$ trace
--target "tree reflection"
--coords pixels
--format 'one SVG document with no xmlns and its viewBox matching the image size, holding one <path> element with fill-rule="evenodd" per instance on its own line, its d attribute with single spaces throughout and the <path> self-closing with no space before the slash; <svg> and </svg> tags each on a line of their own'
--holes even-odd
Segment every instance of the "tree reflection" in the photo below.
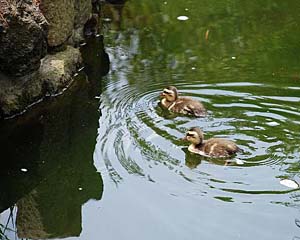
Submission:
<svg viewBox="0 0 300 240">
<path fill-rule="evenodd" d="M 88 53 L 90 47 L 82 48 L 83 57 L 87 65 L 86 70 L 87 76 L 81 72 L 75 82 L 65 94 L 57 98 L 49 99 L 17 119 L 4 122 L 0 127 L 1 134 L 0 139 L 2 161 L 0 171 L 1 183 L 0 187 L 1 191 L 7 194 L 0 194 L 0 213 L 16 203 L 17 209 L 16 226 L 18 237 L 35 239 L 56 238 L 79 236 L 81 232 L 81 206 L 91 199 L 100 200 L 103 192 L 103 182 L 93 163 L 93 156 L 97 133 L 99 114 L 99 104 L 95 97 L 101 93 L 101 78 L 109 71 L 109 59 L 104 50 L 102 39 L 98 38 L 89 41 L 93 46 L 93 54 Z"/>
</svg>

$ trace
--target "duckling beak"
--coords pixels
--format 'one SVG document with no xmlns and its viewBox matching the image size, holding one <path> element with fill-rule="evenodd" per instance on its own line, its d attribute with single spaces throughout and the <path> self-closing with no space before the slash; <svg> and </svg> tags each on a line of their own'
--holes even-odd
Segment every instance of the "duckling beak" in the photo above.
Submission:
<svg viewBox="0 0 300 240">
<path fill-rule="evenodd" d="M 161 92 L 163 93 L 160 93 L 160 97 L 165 97 L 166 96 L 165 93 Z"/>
</svg>

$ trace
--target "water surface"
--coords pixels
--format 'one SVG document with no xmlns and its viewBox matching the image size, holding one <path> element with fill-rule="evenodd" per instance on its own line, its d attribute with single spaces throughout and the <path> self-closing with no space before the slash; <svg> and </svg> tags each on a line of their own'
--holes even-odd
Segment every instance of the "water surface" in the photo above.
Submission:
<svg viewBox="0 0 300 240">
<path fill-rule="evenodd" d="M 91 53 L 99 43 L 91 41 L 83 51 L 88 64 L 86 68 L 87 79 L 99 82 L 89 88 L 87 96 L 78 99 L 78 94 L 70 93 L 74 102 L 66 108 L 77 116 L 58 129 L 55 123 L 66 119 L 62 113 L 50 125 L 54 134 L 44 135 L 35 131 L 26 132 L 11 130 L 17 136 L 8 144 L 2 141 L 1 145 L 16 149 L 21 134 L 23 140 L 21 152 L 35 170 L 35 159 L 44 159 L 41 154 L 43 149 L 56 153 L 56 157 L 49 155 L 49 160 L 72 154 L 59 173 L 55 164 L 50 164 L 43 174 L 34 175 L 31 171 L 15 174 L 21 179 L 12 185 L 8 170 L 16 166 L 23 168 L 19 160 L 4 171 L 6 192 L 13 195 L 2 209 L 4 210 L 18 202 L 11 215 L 19 215 L 19 208 L 29 206 L 33 198 L 38 206 L 47 205 L 43 208 L 37 207 L 45 237 L 79 239 L 250 239 L 298 239 L 300 235 L 299 189 L 294 190 L 280 184 L 280 180 L 289 179 L 299 182 L 300 98 L 299 43 L 300 32 L 299 27 L 300 4 L 295 1 L 254 1 L 241 3 L 237 1 L 148 1 L 127 1 L 124 5 L 106 5 L 102 10 L 104 15 L 103 28 L 105 48 L 110 60 L 110 73 L 101 78 L 107 72 L 99 71 L 104 67 L 96 61 L 100 57 Z M 235 141 L 243 151 L 228 162 L 204 158 L 187 152 L 187 145 L 180 140 L 188 128 L 198 126 L 204 130 L 206 138 L 217 136 Z M 203 102 L 208 110 L 208 117 L 196 119 L 167 113 L 157 106 L 159 93 L 167 85 L 176 85 L 182 94 L 193 97 Z M 78 209 L 82 204 L 81 213 L 74 228 L 67 226 L 75 218 L 69 215 L 59 218 L 60 233 L 49 226 L 57 221 L 47 209 L 55 208 L 58 213 L 64 213 L 63 208 Z M 62 139 L 57 134 L 68 128 L 68 146 L 57 140 L 50 142 L 52 138 Z M 24 237 L 33 238 L 35 232 L 22 230 L 35 226 L 24 222 L 21 228 Z M 72 188 L 74 192 L 64 191 L 58 180 L 78 184 Z M 85 197 L 74 207 L 73 194 L 85 193 Z M 62 195 L 60 200 L 55 202 L 49 189 Z M 44 185 L 42 179 L 50 180 L 49 172 L 55 172 L 52 183 Z M 28 178 L 28 188 L 24 191 L 17 191 L 15 186 L 23 186 Z M 3 225 L 10 216 L 7 209 L 0 220 Z M 83 121 L 90 127 L 88 132 L 81 129 Z M 35 135 L 37 140 L 43 136 L 44 141 L 36 140 L 33 144 L 28 144 Z M 72 171 L 79 180 L 75 181 L 70 175 Z M 56 151 L 56 146 L 64 147 L 64 151 Z M 77 159 L 78 165 L 67 167 Z M 23 219 L 29 216 L 23 211 Z M 61 107 L 53 106 L 54 112 Z M 30 219 L 37 219 L 34 214 Z"/>
</svg>

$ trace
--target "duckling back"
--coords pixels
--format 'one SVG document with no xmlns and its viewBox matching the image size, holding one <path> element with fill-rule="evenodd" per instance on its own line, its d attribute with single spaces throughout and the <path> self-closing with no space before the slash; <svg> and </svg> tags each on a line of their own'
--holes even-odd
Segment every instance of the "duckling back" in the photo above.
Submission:
<svg viewBox="0 0 300 240">
<path fill-rule="evenodd" d="M 180 97 L 175 101 L 173 106 L 170 108 L 169 106 L 169 110 L 171 110 L 171 111 L 183 114 L 192 115 L 196 117 L 202 117 L 206 115 L 206 110 L 202 103 L 198 101 L 188 97 Z"/>
<path fill-rule="evenodd" d="M 239 151 L 239 149 L 237 145 L 233 142 L 229 140 L 217 138 L 212 138 L 206 141 L 205 141 L 201 148 L 203 152 L 207 155 L 214 157 L 229 157 L 233 155 Z"/>
</svg>

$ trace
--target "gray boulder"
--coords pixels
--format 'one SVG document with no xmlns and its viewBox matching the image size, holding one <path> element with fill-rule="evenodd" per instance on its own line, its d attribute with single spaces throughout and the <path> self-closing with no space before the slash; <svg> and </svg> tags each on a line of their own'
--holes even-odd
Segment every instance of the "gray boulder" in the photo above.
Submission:
<svg viewBox="0 0 300 240">
<path fill-rule="evenodd" d="M 74 39 L 82 40 L 83 36 L 83 26 L 91 16 L 92 10 L 92 2 L 88 0 L 67 0 L 63 1 L 59 0 L 43 0 L 40 4 L 40 8 L 50 25 L 47 39 L 49 47 L 56 47 L 61 45 L 67 42 L 71 37 L 71 42 L 73 45 Z M 78 31 L 80 34 L 81 38 L 78 38 Z"/>
<path fill-rule="evenodd" d="M 26 110 L 26 108 L 35 102 L 41 99 L 46 95 L 54 95 L 62 91 L 73 79 L 73 75 L 82 61 L 79 49 L 68 46 L 65 51 L 59 52 L 55 54 L 49 55 L 42 59 L 41 65 L 38 71 L 28 75 L 16 78 L 9 77 L 0 74 L 0 119 L 4 117 L 11 116 Z"/>
<path fill-rule="evenodd" d="M 13 1 L 8 2 L 4 0 L 0 0 L 1 13 L 0 24 L 1 24 L 0 31 L 0 71 L 9 75 L 18 76 L 29 74 L 39 69 L 40 63 L 40 59 L 46 55 L 47 49 L 46 39 L 48 27 L 48 24 L 46 20 L 39 10 L 38 6 L 32 3 L 21 2 L 17 4 Z"/>
</svg>

